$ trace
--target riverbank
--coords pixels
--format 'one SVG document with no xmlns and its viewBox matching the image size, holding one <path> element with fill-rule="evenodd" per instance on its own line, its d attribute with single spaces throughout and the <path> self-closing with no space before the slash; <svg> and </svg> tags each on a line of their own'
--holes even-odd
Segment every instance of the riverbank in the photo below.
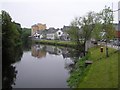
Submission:
<svg viewBox="0 0 120 90">
<path fill-rule="evenodd" d="M 67 47 L 75 47 L 76 46 L 75 42 L 68 41 L 64 41 L 54 40 L 34 40 L 33 43 L 36 43 L 45 44 L 57 46 L 56 45 Z"/>
<path fill-rule="evenodd" d="M 96 47 L 92 48 L 88 51 L 90 51 L 89 55 L 89 59 L 93 61 L 93 64 L 91 65 L 89 70 L 83 81 L 79 83 L 78 88 L 117 88 L 118 86 L 118 54 L 119 52 L 112 48 L 109 48 L 109 57 L 106 57 L 105 54 L 105 48 L 104 46 L 104 51 L 102 54 L 100 51 L 100 47 Z"/>
<path fill-rule="evenodd" d="M 118 53 L 120 53 L 116 50 L 112 48 L 107 49 L 109 50 L 109 57 L 106 57 L 105 52 L 105 46 L 104 49 L 103 53 L 100 52 L 100 46 L 95 46 L 97 47 L 90 48 L 88 53 L 87 56 L 81 59 L 76 63 L 75 68 L 71 74 L 69 80 L 68 78 L 68 83 L 70 87 L 85 88 L 117 88 L 118 86 Z M 84 66 L 85 64 L 85 60 L 89 60 L 93 62 L 92 64 L 86 67 Z"/>
</svg>

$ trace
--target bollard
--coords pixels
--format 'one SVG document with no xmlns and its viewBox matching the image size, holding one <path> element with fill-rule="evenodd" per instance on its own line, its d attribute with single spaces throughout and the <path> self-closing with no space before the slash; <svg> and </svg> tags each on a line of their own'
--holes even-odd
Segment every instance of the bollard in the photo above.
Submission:
<svg viewBox="0 0 120 90">
<path fill-rule="evenodd" d="M 100 51 L 103 52 L 103 47 L 102 48 L 101 46 Z"/>
</svg>

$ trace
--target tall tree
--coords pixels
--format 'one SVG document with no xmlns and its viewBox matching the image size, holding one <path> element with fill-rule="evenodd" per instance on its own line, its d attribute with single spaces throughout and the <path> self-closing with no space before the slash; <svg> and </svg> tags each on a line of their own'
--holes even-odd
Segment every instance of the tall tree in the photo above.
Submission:
<svg viewBox="0 0 120 90">
<path fill-rule="evenodd" d="M 103 29 L 102 29 L 105 33 L 105 37 L 104 37 L 106 40 L 106 57 L 108 57 L 108 50 L 107 43 L 110 39 L 115 37 L 115 31 L 113 27 L 113 14 L 111 9 L 109 8 L 111 7 L 106 7 L 105 5 L 105 9 L 102 10 L 102 15 Z"/>
<path fill-rule="evenodd" d="M 6 11 L 2 11 L 2 44 L 3 48 L 2 46 L 3 51 L 2 49 L 3 57 L 3 61 L 8 62 L 14 61 L 12 62 L 14 62 L 15 58 L 14 58 L 16 54 L 15 49 L 21 42 L 20 34 L 18 30 L 15 22 L 12 22 L 12 18 L 11 17 Z"/>
<path fill-rule="evenodd" d="M 21 60 L 22 54 L 23 54 L 21 42 L 21 35 L 18 28 L 21 28 L 20 26 L 18 27 L 16 23 L 14 22 L 12 22 L 12 18 L 10 16 L 6 11 L 2 11 L 2 89 L 5 90 L 12 90 L 12 86 L 14 83 L 16 77 L 17 71 L 16 71 L 14 66 L 11 65 L 11 64 L 16 62 L 17 61 Z"/>
<path fill-rule="evenodd" d="M 78 20 L 80 19 L 76 17 L 71 23 L 70 26 L 70 30 L 67 31 L 67 32 L 70 36 L 71 40 L 76 43 L 78 47 L 79 47 L 81 43 L 80 42 L 81 37 L 80 36 L 80 29 L 78 25 Z"/>
<path fill-rule="evenodd" d="M 84 54 L 85 56 L 85 50 L 86 42 L 91 38 L 91 34 L 93 30 L 94 26 L 94 14 L 95 16 L 94 12 L 89 12 L 86 16 L 82 17 L 77 17 L 71 22 L 71 26 L 72 26 L 70 30 L 69 29 L 69 34 L 72 39 L 76 42 L 78 46 L 83 45 L 82 50 L 83 48 Z M 75 28 L 78 27 L 80 28 Z"/>
</svg>

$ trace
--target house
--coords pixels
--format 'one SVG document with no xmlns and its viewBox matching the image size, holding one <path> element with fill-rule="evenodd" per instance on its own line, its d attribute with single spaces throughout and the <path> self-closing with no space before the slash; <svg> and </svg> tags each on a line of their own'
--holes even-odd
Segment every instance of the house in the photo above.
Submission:
<svg viewBox="0 0 120 90">
<path fill-rule="evenodd" d="M 64 25 L 62 29 L 61 29 L 63 33 L 62 34 L 60 38 L 60 40 L 62 40 L 66 41 L 70 40 L 69 33 L 68 35 L 67 31 L 70 30 L 71 26 L 66 26 Z"/>
<path fill-rule="evenodd" d="M 52 40 L 59 39 L 60 39 L 61 35 L 62 37 L 63 31 L 61 29 L 49 28 L 46 33 L 46 39 Z"/>
<path fill-rule="evenodd" d="M 44 38 L 43 37 L 43 34 L 41 33 L 45 30 L 38 30 L 33 34 L 33 38 L 40 39 Z"/>
<path fill-rule="evenodd" d="M 46 34 L 46 39 L 53 40 L 54 40 L 56 35 L 55 32 L 56 34 L 56 29 L 54 28 L 49 28 L 45 34 Z"/>
</svg>

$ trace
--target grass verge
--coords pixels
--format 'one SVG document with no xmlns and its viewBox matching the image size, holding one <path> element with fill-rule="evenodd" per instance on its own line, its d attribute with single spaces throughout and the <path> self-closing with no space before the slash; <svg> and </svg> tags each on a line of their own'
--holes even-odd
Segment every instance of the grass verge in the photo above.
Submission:
<svg viewBox="0 0 120 90">
<path fill-rule="evenodd" d="M 88 72 L 84 72 L 87 73 L 82 82 L 79 82 L 78 87 L 79 88 L 118 88 L 118 52 L 115 50 L 111 48 L 109 48 L 109 57 L 106 57 L 105 54 L 105 46 L 104 48 L 104 52 L 102 53 L 100 52 L 100 48 L 99 46 L 97 47 L 91 48 L 89 51 L 89 59 L 93 61 L 93 64 L 88 68 L 90 68 Z"/>
<path fill-rule="evenodd" d="M 73 42 L 69 41 L 65 41 L 53 40 L 35 40 L 32 42 L 37 43 L 46 44 L 51 45 L 55 45 L 56 47 L 56 45 L 68 47 L 75 47 L 77 45 Z"/>
</svg>

